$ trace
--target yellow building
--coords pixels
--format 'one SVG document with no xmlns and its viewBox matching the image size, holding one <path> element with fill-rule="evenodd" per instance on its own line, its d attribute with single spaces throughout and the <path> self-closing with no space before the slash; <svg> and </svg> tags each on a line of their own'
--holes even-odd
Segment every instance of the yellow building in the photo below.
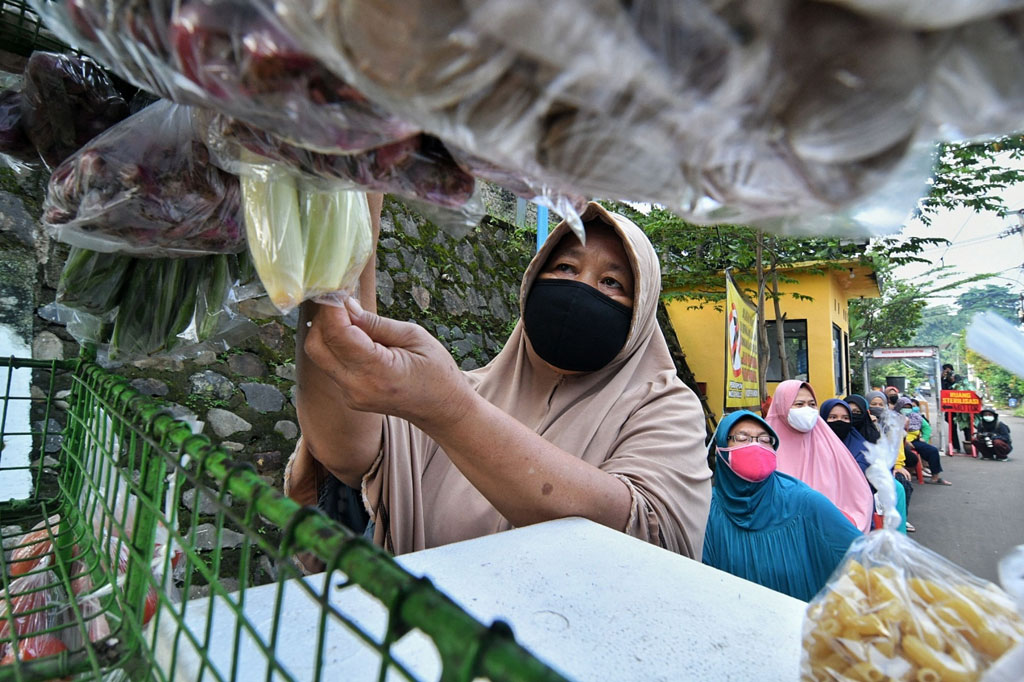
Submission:
<svg viewBox="0 0 1024 682">
<path fill-rule="evenodd" d="M 780 305 L 784 318 L 785 341 L 790 378 L 806 380 L 813 386 L 819 401 L 846 395 L 850 388 L 849 343 L 849 301 L 858 297 L 877 298 L 880 294 L 873 269 L 856 261 L 834 263 L 838 269 L 824 269 L 821 263 L 811 263 L 780 269 L 788 283 L 780 282 Z M 702 308 L 694 309 L 698 302 L 691 298 L 677 298 L 666 303 L 669 317 L 688 364 L 701 388 L 705 390 L 708 405 L 719 419 L 724 408 L 726 337 L 726 315 L 723 304 L 705 303 Z M 774 306 L 768 298 L 765 307 L 771 359 L 767 368 L 767 389 L 770 396 L 781 379 Z M 752 279 L 736 276 L 737 285 L 747 293 L 756 287 Z M 803 298 L 794 298 L 794 292 Z"/>
</svg>

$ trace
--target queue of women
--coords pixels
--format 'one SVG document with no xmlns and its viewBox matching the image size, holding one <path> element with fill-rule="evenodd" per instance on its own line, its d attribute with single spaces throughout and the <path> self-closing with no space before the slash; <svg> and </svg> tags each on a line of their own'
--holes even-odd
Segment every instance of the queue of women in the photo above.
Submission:
<svg viewBox="0 0 1024 682">
<path fill-rule="evenodd" d="M 373 258 L 360 278 L 360 294 L 342 307 L 304 304 L 297 347 L 297 411 L 303 435 L 286 471 L 286 492 L 299 502 L 324 506 L 325 490 L 345 489 L 368 522 L 365 536 L 397 555 L 557 518 L 580 516 L 806 601 L 821 588 L 854 539 L 873 527 L 873 491 L 864 475 L 866 443 L 879 440 L 871 415 L 876 395 L 819 403 L 807 382 L 781 382 L 765 417 L 741 410 L 723 418 L 706 449 L 703 411 L 695 394 L 681 382 L 656 318 L 661 282 L 657 253 L 642 231 L 627 219 L 591 202 L 584 213 L 585 246 L 564 222 L 554 229 L 525 272 L 520 291 L 520 319 L 503 349 L 485 368 L 462 373 L 444 347 L 421 327 L 376 315 Z M 909 500 L 910 476 L 902 460 L 894 470 L 905 499 Z M 941 464 L 932 463 L 931 476 L 941 481 Z M 335 495 L 324 511 L 337 516 Z"/>
</svg>

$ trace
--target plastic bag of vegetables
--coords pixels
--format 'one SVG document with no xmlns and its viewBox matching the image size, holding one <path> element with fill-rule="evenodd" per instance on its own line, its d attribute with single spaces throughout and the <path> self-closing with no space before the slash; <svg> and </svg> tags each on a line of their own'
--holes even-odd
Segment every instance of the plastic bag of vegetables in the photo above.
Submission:
<svg viewBox="0 0 1024 682">
<path fill-rule="evenodd" d="M 247 254 L 233 255 L 220 254 L 191 258 L 145 259 L 72 247 L 63 269 L 58 286 L 55 316 L 79 342 L 98 344 L 102 355 L 113 361 L 123 361 L 164 354 L 186 357 L 206 348 L 220 350 L 254 332 L 256 328 L 237 312 L 235 290 L 250 283 L 253 276 Z"/>
<path fill-rule="evenodd" d="M 254 265 L 272 303 L 285 314 L 304 300 L 340 301 L 343 294 L 352 290 L 372 249 L 371 219 L 365 193 L 324 188 L 295 177 L 284 169 L 262 175 L 251 174 L 242 177 L 241 181 L 248 243 Z"/>
<path fill-rule="evenodd" d="M 66 40 L 96 57 L 100 62 L 135 85 L 179 103 L 213 108 L 275 132 L 294 144 L 330 153 L 359 151 L 385 144 L 416 134 L 419 129 L 374 104 L 306 52 L 299 49 L 295 40 L 259 4 L 243 0 L 77 0 L 68 3 L 41 0 L 33 3 L 50 28 Z"/>
<path fill-rule="evenodd" d="M 196 129 L 201 132 L 215 164 L 235 175 L 277 173 L 286 165 L 297 176 L 313 180 L 320 179 L 339 189 L 366 190 L 390 194 L 405 202 L 412 202 L 417 210 L 458 238 L 463 236 L 480 223 L 485 211 L 477 194 L 475 178 L 458 163 L 445 144 L 435 137 L 420 134 L 362 152 L 347 154 L 330 154 L 313 151 L 291 144 L 272 133 L 208 110 L 196 109 L 194 113 Z M 268 159 L 280 165 L 274 169 L 260 167 Z"/>
<path fill-rule="evenodd" d="M 0 92 L 0 154 L 7 155 L 20 162 L 30 163 L 38 160 L 34 147 L 28 138 L 24 125 L 24 117 L 22 111 L 21 93 L 14 89 L 6 89 Z"/>
<path fill-rule="evenodd" d="M 21 106 L 25 131 L 46 166 L 51 170 L 95 137 L 129 115 L 128 105 L 104 71 L 90 58 L 45 52 L 35 52 L 30 57 L 24 71 Z"/>
<path fill-rule="evenodd" d="M 242 226 L 237 178 L 209 163 L 208 149 L 194 134 L 189 108 L 159 101 L 106 131 L 65 161 L 52 173 L 43 209 L 43 223 L 54 237 L 70 244 L 97 251 L 118 252 L 151 257 L 166 256 L 186 257 L 212 253 L 236 253 L 244 249 L 244 231 Z"/>
</svg>

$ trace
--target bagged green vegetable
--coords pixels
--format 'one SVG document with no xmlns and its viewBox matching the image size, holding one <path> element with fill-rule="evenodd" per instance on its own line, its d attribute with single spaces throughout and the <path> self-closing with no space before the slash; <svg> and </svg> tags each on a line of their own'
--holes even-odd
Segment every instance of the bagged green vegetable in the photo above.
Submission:
<svg viewBox="0 0 1024 682">
<path fill-rule="evenodd" d="M 56 300 L 75 309 L 101 317 L 111 312 L 118 306 L 135 258 L 114 253 L 103 253 L 77 247 L 72 247 L 59 279 Z"/>
<path fill-rule="evenodd" d="M 372 233 L 369 210 L 365 193 L 339 190 L 325 190 L 285 172 L 246 176 L 241 177 L 243 205 L 248 242 L 253 263 L 270 299 L 285 314 L 304 300 L 338 301 L 357 284 L 359 274 L 371 252 Z"/>
<path fill-rule="evenodd" d="M 247 254 L 218 254 L 193 258 L 141 258 L 72 248 L 61 275 L 56 302 L 40 313 L 64 325 L 79 342 L 97 344 L 100 357 L 117 362 L 135 360 L 156 355 L 190 356 L 202 350 L 221 350 L 236 344 L 255 331 L 255 326 L 237 312 L 237 292 L 243 288 L 251 288 L 255 275 Z"/>
</svg>

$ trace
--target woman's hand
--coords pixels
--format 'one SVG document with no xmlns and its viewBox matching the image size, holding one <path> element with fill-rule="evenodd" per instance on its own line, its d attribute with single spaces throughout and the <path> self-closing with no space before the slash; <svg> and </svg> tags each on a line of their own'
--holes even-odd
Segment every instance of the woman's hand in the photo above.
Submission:
<svg viewBox="0 0 1024 682">
<path fill-rule="evenodd" d="M 900 474 L 908 480 L 913 480 L 909 472 L 905 467 L 898 466 L 893 469 L 894 474 Z"/>
<path fill-rule="evenodd" d="M 305 341 L 305 351 L 312 361 L 337 384 L 348 407 L 361 411 L 400 416 L 428 431 L 430 426 L 448 425 L 463 413 L 472 391 L 451 356 L 441 343 L 420 326 L 379 316 L 364 310 L 354 298 L 348 298 L 345 307 L 321 306 L 313 320 Z"/>
<path fill-rule="evenodd" d="M 622 531 L 630 514 L 631 496 L 625 483 L 555 446 L 476 394 L 467 382 L 446 349 L 423 328 L 368 313 L 350 298 L 345 308 L 320 306 L 305 341 L 305 354 L 334 381 L 343 400 L 353 410 L 398 416 L 412 422 L 435 440 L 465 476 L 507 520 L 517 526 L 568 516 L 582 516 Z"/>
</svg>

